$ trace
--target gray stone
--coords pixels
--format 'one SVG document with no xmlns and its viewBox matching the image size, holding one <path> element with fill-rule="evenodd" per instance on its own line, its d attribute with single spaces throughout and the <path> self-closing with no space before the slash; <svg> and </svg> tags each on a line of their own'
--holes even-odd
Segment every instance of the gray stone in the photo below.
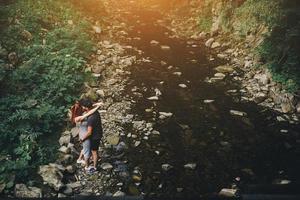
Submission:
<svg viewBox="0 0 300 200">
<path fill-rule="evenodd" d="M 104 170 L 109 170 L 113 168 L 113 166 L 109 163 L 102 163 L 100 167 Z"/>
<path fill-rule="evenodd" d="M 240 111 L 234 110 L 230 110 L 230 114 L 232 115 L 241 116 L 247 116 L 247 113 Z"/>
<path fill-rule="evenodd" d="M 64 190 L 63 193 L 67 195 L 71 195 L 73 193 L 73 189 L 71 187 L 67 186 Z"/>
<path fill-rule="evenodd" d="M 160 43 L 158 41 L 154 40 L 153 40 L 149 43 L 153 46 L 156 46 Z"/>
<path fill-rule="evenodd" d="M 70 143 L 71 139 L 71 136 L 69 135 L 65 135 L 61 136 L 59 140 L 59 143 L 62 147 L 62 145 L 66 144 L 66 145 Z"/>
<path fill-rule="evenodd" d="M 78 181 L 76 182 L 75 182 L 67 184 L 67 187 L 69 187 L 73 189 L 75 189 L 80 187 L 83 185 Z"/>
<path fill-rule="evenodd" d="M 178 86 L 182 88 L 187 88 L 187 85 L 185 84 L 179 84 Z"/>
<path fill-rule="evenodd" d="M 111 196 L 116 197 L 121 197 L 125 196 L 125 193 L 121 191 L 118 191 L 116 192 Z"/>
<path fill-rule="evenodd" d="M 70 153 L 70 148 L 69 148 L 65 146 L 61 146 L 58 150 L 63 153 L 67 154 Z"/>
<path fill-rule="evenodd" d="M 44 182 L 46 182 L 49 186 L 53 188 L 57 191 L 59 191 L 63 186 L 62 180 L 63 176 L 62 172 L 56 167 L 48 165 L 43 165 L 39 167 L 39 169 L 38 174 L 42 176 Z"/>
<path fill-rule="evenodd" d="M 58 198 L 63 198 L 68 197 L 66 195 L 62 193 L 58 193 L 58 197 L 57 195 Z"/>
<path fill-rule="evenodd" d="M 227 65 L 221 65 L 223 66 L 219 66 L 215 68 L 215 70 L 221 73 L 231 73 L 235 70 L 233 68 Z"/>
<path fill-rule="evenodd" d="M 95 33 L 100 34 L 102 33 L 102 31 L 101 27 L 98 26 L 94 26 L 92 27 Z"/>
<path fill-rule="evenodd" d="M 76 169 L 76 167 L 72 165 L 70 165 L 66 167 L 67 172 L 72 174 L 75 173 Z"/>
<path fill-rule="evenodd" d="M 269 79 L 267 75 L 265 74 L 256 74 L 254 77 L 254 79 L 256 79 L 260 85 L 264 85 L 268 84 L 270 80 Z"/>
<path fill-rule="evenodd" d="M 211 46 L 212 50 L 213 49 L 217 48 L 221 46 L 219 42 L 213 42 Z"/>
<path fill-rule="evenodd" d="M 14 191 L 15 197 L 20 198 L 41 198 L 42 196 L 42 190 L 40 188 L 34 187 L 28 187 L 24 184 L 16 184 L 15 187 Z"/>
<path fill-rule="evenodd" d="M 75 127 L 71 129 L 71 133 L 73 138 L 77 137 L 79 134 L 79 128 L 77 127 Z"/>
<path fill-rule="evenodd" d="M 262 92 L 259 92 L 254 95 L 254 100 L 256 103 L 260 103 L 264 101 L 266 98 L 267 100 L 267 94 L 266 94 Z"/>
<path fill-rule="evenodd" d="M 163 171 L 168 171 L 173 168 L 173 166 L 169 164 L 162 164 L 162 166 L 161 167 Z"/>
<path fill-rule="evenodd" d="M 216 100 L 204 100 L 205 105 L 206 104 L 212 103 Z"/>
<path fill-rule="evenodd" d="M 195 163 L 187 163 L 189 164 L 185 164 L 184 167 L 185 169 L 189 169 L 194 170 L 197 166 L 197 164 Z"/>
<path fill-rule="evenodd" d="M 159 98 L 156 96 L 151 96 L 153 97 L 149 97 L 148 100 L 155 101 L 157 101 Z"/>
<path fill-rule="evenodd" d="M 173 116 L 173 113 L 167 112 L 159 112 L 159 116 L 160 114 L 159 118 L 162 119 L 164 119 L 169 118 Z"/>
<path fill-rule="evenodd" d="M 291 103 L 287 102 L 283 102 L 282 104 L 281 102 L 281 109 L 283 113 L 289 113 L 294 112 L 295 108 Z"/>
<path fill-rule="evenodd" d="M 229 197 L 235 197 L 237 190 L 235 189 L 231 189 L 223 188 L 219 193 L 220 196 Z"/>
<path fill-rule="evenodd" d="M 206 48 L 207 47 L 211 47 L 212 43 L 214 42 L 214 38 L 212 38 L 208 39 L 205 43 Z"/>
<path fill-rule="evenodd" d="M 161 45 L 161 49 L 165 51 L 167 51 L 171 49 L 170 46 L 165 45 Z"/>
</svg>

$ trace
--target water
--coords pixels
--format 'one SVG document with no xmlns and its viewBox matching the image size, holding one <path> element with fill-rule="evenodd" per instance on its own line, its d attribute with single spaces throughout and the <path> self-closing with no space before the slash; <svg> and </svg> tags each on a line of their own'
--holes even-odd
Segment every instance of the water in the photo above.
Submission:
<svg viewBox="0 0 300 200">
<path fill-rule="evenodd" d="M 287 179 L 297 184 L 299 180 L 299 126 L 277 121 L 275 117 L 279 114 L 250 102 L 243 102 L 239 93 L 230 96 L 226 91 L 235 89 L 239 91 L 240 87 L 238 83 L 231 81 L 230 77 L 219 83 L 212 84 L 205 82 L 206 77 L 212 77 L 215 72 L 213 68 L 226 62 L 219 60 L 210 61 L 210 52 L 203 46 L 203 42 L 169 37 L 171 32 L 157 23 L 161 16 L 157 11 L 135 10 L 124 15 L 124 20 L 133 27 L 128 37 L 137 39 L 124 40 L 128 44 L 144 51 L 143 57 L 149 57 L 152 62 L 145 62 L 135 65 L 132 69 L 131 81 L 125 93 L 133 97 L 136 102 L 132 112 L 139 115 L 141 119 L 155 123 L 155 129 L 160 130 L 161 136 L 151 136 L 148 141 L 144 141 L 138 148 L 131 148 L 127 153 L 131 169 L 137 166 L 141 169 L 143 176 L 142 184 L 139 188 L 147 194 L 161 196 L 197 196 L 217 192 L 224 187 L 230 187 L 236 177 L 241 177 L 241 184 L 270 184 L 277 179 Z M 169 120 L 159 121 L 158 116 L 144 111 L 150 107 L 157 112 L 173 112 L 173 117 Z M 155 95 L 155 87 L 162 92 L 159 101 L 155 102 L 146 99 Z M 247 113 L 247 117 L 238 117 L 230 115 L 230 110 L 239 110 Z M 161 165 L 166 163 L 170 164 L 175 167 L 167 172 L 162 172 Z M 188 163 L 197 163 L 196 170 L 188 170 L 183 167 Z M 143 94 L 143 98 L 135 96 L 131 90 L 136 86 L 138 92 Z M 169 51 L 161 50 L 160 44 L 171 46 Z M 151 40 L 159 41 L 160 45 L 156 46 L 149 45 Z M 203 103 L 207 99 L 211 99 L 215 102 L 208 104 Z M 177 84 L 186 84 L 188 88 L 180 88 Z M 280 129 L 287 129 L 289 133 L 281 133 Z M 182 72 L 181 76 L 174 75 L 173 72 Z M 177 188 L 183 188 L 183 192 L 177 192 Z M 159 156 L 154 151 L 160 151 Z M 172 70 L 167 68 L 173 66 Z"/>
</svg>

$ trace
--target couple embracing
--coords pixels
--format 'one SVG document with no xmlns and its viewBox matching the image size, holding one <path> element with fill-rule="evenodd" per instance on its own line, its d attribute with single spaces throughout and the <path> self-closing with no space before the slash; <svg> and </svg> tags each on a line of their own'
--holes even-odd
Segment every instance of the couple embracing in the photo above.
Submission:
<svg viewBox="0 0 300 200">
<path fill-rule="evenodd" d="M 84 98 L 74 104 L 71 109 L 71 121 L 79 127 L 79 138 L 82 145 L 82 149 L 78 158 L 77 163 L 84 164 L 86 172 L 91 173 L 95 172 L 97 170 L 98 152 L 100 141 L 103 135 L 103 133 L 100 114 L 97 111 L 102 104 L 103 103 L 99 103 L 93 104 L 91 100 L 87 98 Z M 90 159 L 92 156 L 93 165 L 90 166 Z"/>
</svg>

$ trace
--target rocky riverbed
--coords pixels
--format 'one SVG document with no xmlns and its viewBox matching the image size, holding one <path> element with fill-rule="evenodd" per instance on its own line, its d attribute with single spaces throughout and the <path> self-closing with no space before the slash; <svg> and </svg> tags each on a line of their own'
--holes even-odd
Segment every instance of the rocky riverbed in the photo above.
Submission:
<svg viewBox="0 0 300 200">
<path fill-rule="evenodd" d="M 99 151 L 101 156 L 98 171 L 91 175 L 84 173 L 81 166 L 75 164 L 80 148 L 77 137 L 79 132 L 76 127 L 62 133 L 59 143 L 60 158 L 54 163 L 40 167 L 38 171 L 44 182 L 50 189 L 45 191 L 35 187 L 16 185 L 15 196 L 28 196 L 61 197 L 81 195 L 103 195 L 112 196 L 139 195 L 159 197 L 167 196 L 178 197 L 194 197 L 218 192 L 224 187 L 235 188 L 236 183 L 275 184 L 297 183 L 299 179 L 297 153 L 299 146 L 298 104 L 297 99 L 281 90 L 280 86 L 274 83 L 268 72 L 262 69 L 252 70 L 258 61 L 251 53 L 249 43 L 227 40 L 221 35 L 212 36 L 202 32 L 185 37 L 177 31 L 175 22 L 168 24 L 168 20 L 162 20 L 164 15 L 156 11 L 157 7 L 141 8 L 132 1 L 125 4 L 107 1 L 111 16 L 109 25 L 103 28 L 103 35 L 97 44 L 98 50 L 86 67 L 98 81 L 87 83 L 85 95 L 105 103 L 100 112 L 103 120 L 104 134 L 103 142 Z"/>
</svg>

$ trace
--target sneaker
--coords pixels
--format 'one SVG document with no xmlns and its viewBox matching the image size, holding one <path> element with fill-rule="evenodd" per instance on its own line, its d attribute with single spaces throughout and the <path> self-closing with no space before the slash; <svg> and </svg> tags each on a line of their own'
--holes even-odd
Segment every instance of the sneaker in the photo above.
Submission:
<svg viewBox="0 0 300 200">
<path fill-rule="evenodd" d="M 90 167 L 85 167 L 85 171 L 88 173 L 93 173 L 97 170 L 92 166 L 88 166 Z"/>
<path fill-rule="evenodd" d="M 78 164 L 85 164 L 85 161 L 82 159 L 79 160 L 78 158 L 76 162 Z"/>
</svg>

